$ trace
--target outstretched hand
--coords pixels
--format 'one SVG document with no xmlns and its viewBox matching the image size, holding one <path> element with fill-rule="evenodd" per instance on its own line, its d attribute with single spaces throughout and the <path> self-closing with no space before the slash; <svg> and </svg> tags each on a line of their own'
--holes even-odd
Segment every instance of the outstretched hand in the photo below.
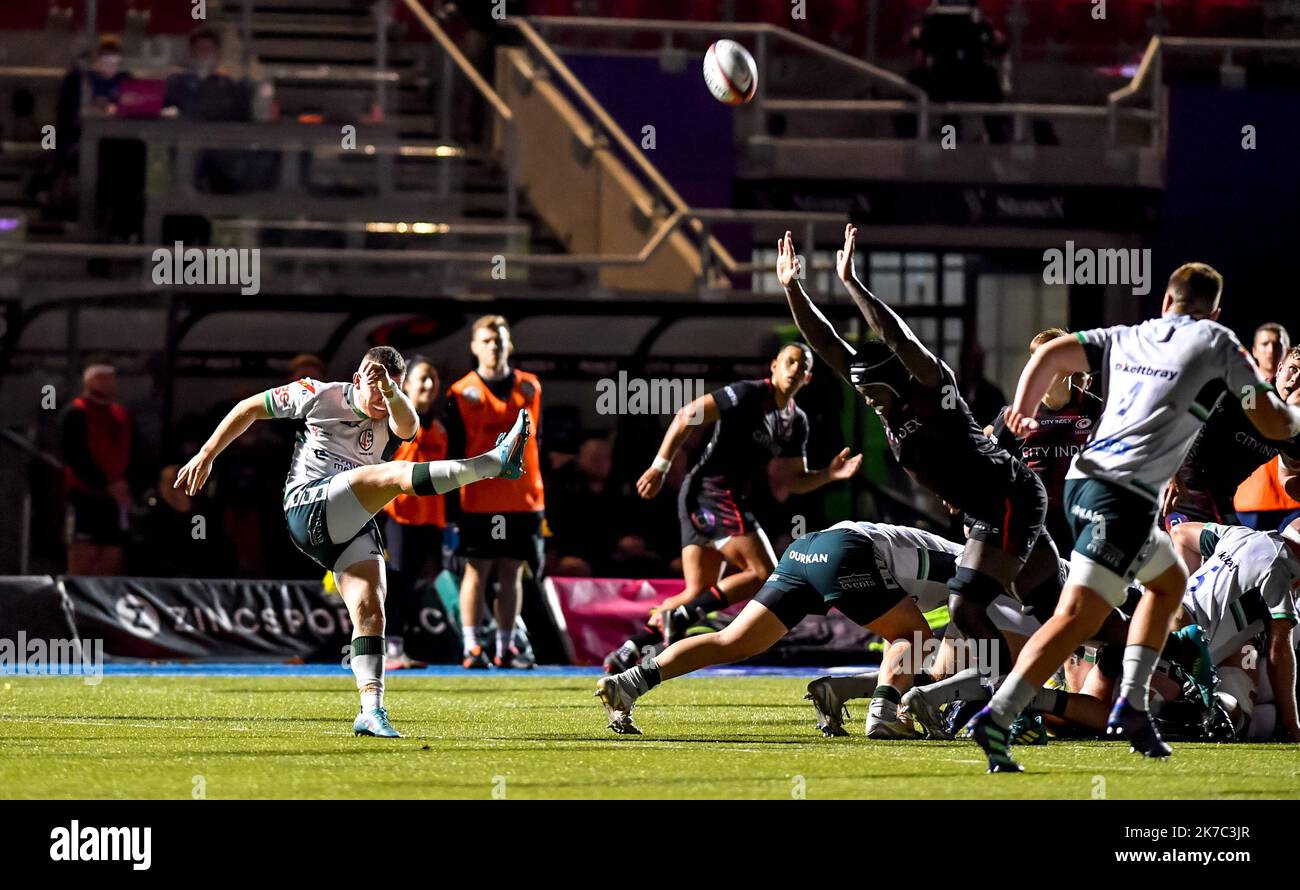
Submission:
<svg viewBox="0 0 1300 890">
<path fill-rule="evenodd" d="M 858 454 L 850 457 L 850 449 L 846 447 L 833 457 L 828 466 L 828 478 L 834 481 L 849 479 L 858 471 L 862 461 L 862 455 Z"/>
<path fill-rule="evenodd" d="M 183 490 L 187 495 L 192 497 L 203 487 L 211 472 L 213 459 L 200 452 L 193 457 L 179 470 L 173 487 Z"/>
<path fill-rule="evenodd" d="M 852 223 L 846 225 L 843 247 L 836 253 L 836 271 L 841 281 L 847 284 L 855 277 L 854 257 L 857 229 Z"/>
<path fill-rule="evenodd" d="M 776 272 L 778 280 L 782 287 L 789 288 L 793 285 L 794 281 L 802 277 L 802 262 L 795 252 L 791 232 L 787 231 L 782 239 L 777 241 L 777 261 Z"/>
</svg>

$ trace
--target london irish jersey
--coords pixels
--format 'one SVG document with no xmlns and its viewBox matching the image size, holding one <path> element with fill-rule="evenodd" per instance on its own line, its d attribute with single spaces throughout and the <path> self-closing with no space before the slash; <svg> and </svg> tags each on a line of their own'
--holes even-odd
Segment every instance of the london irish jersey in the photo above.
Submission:
<svg viewBox="0 0 1300 890">
<path fill-rule="evenodd" d="M 349 382 L 323 382 L 304 378 L 264 392 L 264 405 L 272 417 L 301 419 L 306 422 L 305 430 L 298 435 L 285 487 L 285 492 L 305 482 L 326 478 L 362 465 L 373 465 L 390 459 L 402 441 L 392 431 L 386 418 L 376 420 L 365 415 L 354 404 L 354 385 Z"/>
<path fill-rule="evenodd" d="M 1202 535 L 1203 550 L 1212 542 L 1213 549 L 1190 581 L 1182 603 L 1194 620 L 1213 636 L 1212 645 L 1233 639 L 1233 631 L 1244 631 L 1264 617 L 1287 620 L 1293 624 L 1297 622 L 1296 595 L 1300 585 L 1300 563 L 1279 533 L 1253 530 L 1243 527 L 1206 523 Z M 1215 633 L 1221 629 L 1229 631 L 1225 634 Z M 1215 652 L 1216 658 L 1225 653 Z"/>
<path fill-rule="evenodd" d="M 882 572 L 887 582 L 891 575 L 898 585 L 916 604 L 923 613 L 947 604 L 949 592 L 946 581 L 954 575 L 956 563 L 963 549 L 961 545 L 925 531 L 901 526 L 861 521 L 843 521 L 831 527 L 850 530 L 871 539 L 878 560 L 888 572 Z"/>
<path fill-rule="evenodd" d="M 1230 395 L 1239 399 L 1272 387 L 1262 379 L 1232 331 L 1214 321 L 1172 316 L 1147 321 L 1135 326 L 1121 326 L 1077 332 L 1092 371 L 1102 374 L 1104 408 L 1094 433 L 1073 464 L 1067 478 L 1094 478 L 1124 486 L 1154 499 L 1177 470 L 1222 387 L 1214 384 L 1226 383 Z"/>
</svg>

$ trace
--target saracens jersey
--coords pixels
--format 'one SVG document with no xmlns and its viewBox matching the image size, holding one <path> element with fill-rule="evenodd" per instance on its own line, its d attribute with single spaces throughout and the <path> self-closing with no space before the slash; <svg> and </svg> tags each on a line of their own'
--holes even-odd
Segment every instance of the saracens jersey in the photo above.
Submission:
<svg viewBox="0 0 1300 890">
<path fill-rule="evenodd" d="M 724 489 L 740 497 L 748 494 L 754 478 L 762 474 L 772 458 L 805 458 L 810 427 L 806 415 L 791 399 L 783 410 L 776 406 L 774 387 L 769 379 L 733 382 L 711 393 L 720 415 L 714 426 L 711 439 L 689 475 L 687 484 L 695 483 Z"/>
<path fill-rule="evenodd" d="M 1071 386 L 1069 399 L 1060 409 L 1052 409 L 1040 403 L 1034 416 L 1039 426 L 1018 440 L 1006 427 L 1004 412 L 1000 412 L 993 425 L 993 434 L 998 443 L 1013 455 L 1019 457 L 1040 477 L 1046 488 L 1050 504 L 1055 507 L 1062 504 L 1064 481 L 1074 457 L 1081 452 L 1092 433 L 1102 409 L 1102 401 L 1085 390 Z"/>
<path fill-rule="evenodd" d="M 1095 478 L 1121 485 L 1154 500 L 1181 465 L 1193 439 L 1210 412 L 1212 384 L 1226 383 L 1230 396 L 1243 400 L 1254 392 L 1273 389 L 1260 375 L 1232 331 L 1212 321 L 1184 316 L 1170 316 L 1146 321 L 1139 325 L 1081 331 L 1075 335 L 1083 345 L 1091 371 L 1102 373 L 1104 409 L 1093 436 L 1075 460 L 1067 478 Z"/>
<path fill-rule="evenodd" d="M 953 371 L 940 361 L 941 379 L 937 388 L 926 387 L 910 375 L 900 383 L 898 398 L 888 412 L 879 412 L 894 457 L 917 481 L 944 500 L 976 518 L 986 519 L 1001 518 L 1008 488 L 1015 479 L 1014 457 L 987 436 L 974 419 L 967 404 L 960 395 Z"/>
<path fill-rule="evenodd" d="M 323 382 L 305 378 L 264 392 L 264 404 L 271 417 L 301 419 L 306 422 L 305 430 L 299 433 L 285 486 L 285 493 L 303 483 L 329 477 L 359 466 L 375 464 L 390 460 L 402 441 L 389 427 L 388 418 L 372 419 L 361 412 L 355 405 L 353 384 L 349 382 Z"/>
</svg>

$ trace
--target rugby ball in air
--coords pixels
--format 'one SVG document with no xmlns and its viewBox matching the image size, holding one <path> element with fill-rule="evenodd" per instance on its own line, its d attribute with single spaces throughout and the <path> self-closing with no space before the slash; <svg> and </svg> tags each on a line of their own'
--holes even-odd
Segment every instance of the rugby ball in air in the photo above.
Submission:
<svg viewBox="0 0 1300 890">
<path fill-rule="evenodd" d="M 712 44 L 706 52 L 703 68 L 704 79 L 709 90 L 718 101 L 731 105 L 739 105 L 749 102 L 755 95 L 758 75 L 755 62 L 751 54 L 741 45 L 733 40 L 721 39 Z"/>
</svg>

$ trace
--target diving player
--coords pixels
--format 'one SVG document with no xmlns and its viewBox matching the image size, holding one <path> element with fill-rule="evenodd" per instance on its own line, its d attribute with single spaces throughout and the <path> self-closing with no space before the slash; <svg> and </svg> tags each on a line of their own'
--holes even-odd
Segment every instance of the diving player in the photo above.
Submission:
<svg viewBox="0 0 1300 890">
<path fill-rule="evenodd" d="M 1065 374 L 1101 372 L 1104 397 L 1103 415 L 1084 451 L 1076 457 L 1066 482 L 1065 499 L 1075 536 L 1070 575 L 1056 612 L 1028 642 L 1008 677 L 991 700 L 968 724 L 973 738 L 987 754 L 990 771 L 1022 771 L 1009 755 L 1007 730 L 1064 660 L 1098 629 L 1111 610 L 1124 602 L 1127 584 L 1136 578 L 1146 589 L 1131 620 L 1123 658 L 1120 694 L 1107 725 L 1107 735 L 1129 741 L 1133 750 L 1156 758 L 1171 754 L 1148 715 L 1148 686 L 1172 619 L 1182 599 L 1188 575 L 1167 534 L 1156 525 L 1162 488 L 1177 470 L 1208 409 L 1195 401 L 1211 382 L 1223 380 L 1257 429 L 1268 438 L 1285 439 L 1300 433 L 1300 410 L 1279 400 L 1272 387 L 1261 378 L 1233 333 L 1217 323 L 1223 278 L 1208 265 L 1193 263 L 1178 267 L 1169 280 L 1160 317 L 1137 325 L 1085 331 L 1051 341 L 1032 357 L 1023 372 L 1005 422 L 1012 433 L 1022 435 L 1033 427 L 1033 411 L 1052 381 Z"/>
<path fill-rule="evenodd" d="M 306 420 L 305 432 L 299 434 L 284 490 L 284 513 L 291 541 L 306 555 L 331 572 L 353 624 L 350 661 L 362 703 L 352 728 L 357 735 L 401 737 L 390 723 L 384 703 L 385 620 L 384 605 L 386 586 L 382 538 L 373 517 L 398 495 L 439 495 L 484 479 L 520 477 L 530 421 L 527 411 L 520 410 L 512 428 L 498 437 L 492 450 L 465 460 L 417 462 L 390 460 L 400 444 L 416 436 L 420 424 L 409 397 L 401 389 L 406 369 L 402 356 L 390 346 L 368 349 L 350 382 L 323 382 L 306 378 L 244 399 L 231 409 L 200 450 L 178 473 L 175 485 L 193 497 L 209 477 L 216 457 L 257 420 L 291 418 Z"/>
<path fill-rule="evenodd" d="M 1029 613 L 1041 619 L 1054 610 L 1060 583 L 1058 555 L 1049 536 L 1043 534 L 1048 499 L 1043 484 L 1033 472 L 990 439 L 975 422 L 958 389 L 952 370 L 933 355 L 893 310 L 868 291 L 853 270 L 857 230 L 850 224 L 836 262 L 839 277 L 880 342 L 870 340 L 856 349 L 841 339 L 799 283 L 799 263 L 789 231 L 778 244 L 777 274 L 797 325 L 821 358 L 856 388 L 880 417 L 897 461 L 920 483 L 972 519 L 972 526 L 953 578 L 948 582 L 950 619 L 966 640 L 997 640 L 997 673 L 1005 673 L 1011 663 L 1009 647 L 989 615 L 989 606 L 1010 588 Z"/>
<path fill-rule="evenodd" d="M 889 641 L 867 731 L 874 738 L 907 737 L 915 732 L 897 717 L 899 695 L 910 687 L 916 673 L 903 667 L 912 643 L 933 638 L 927 623 L 915 603 L 882 560 L 868 523 L 842 522 L 827 529 L 803 535 L 789 546 L 773 573 L 735 619 L 720 631 L 684 638 L 636 666 L 598 681 L 596 694 L 606 708 L 610 729 L 619 734 L 641 734 L 631 716 L 637 700 L 662 682 L 707 667 L 740 661 L 766 651 L 809 614 L 826 614 L 831 607 Z"/>
<path fill-rule="evenodd" d="M 955 573 L 962 546 L 930 532 L 902 526 L 870 522 L 853 522 L 852 527 L 872 541 L 882 573 L 899 586 L 923 615 L 948 603 L 948 583 Z M 867 733 L 869 737 L 893 737 L 889 710 L 896 710 L 904 690 L 891 693 L 887 684 L 880 684 L 883 669 L 854 676 L 825 676 L 809 682 L 805 698 L 812 702 L 817 718 L 816 727 L 826 736 L 847 736 L 842 724 L 846 701 L 871 697 Z M 1014 654 L 1039 625 L 1037 621 L 1021 612 L 1020 603 L 1001 595 L 990 609 L 991 618 L 1007 640 Z M 940 647 L 930 660 L 929 676 L 937 678 L 950 675 L 973 659 L 960 657 L 955 629 L 950 627 Z M 897 655 L 919 661 L 915 651 L 903 651 Z M 976 683 L 992 680 L 987 675 L 981 677 L 975 666 Z"/>
<path fill-rule="evenodd" d="M 812 471 L 807 468 L 806 452 L 809 429 L 806 415 L 795 403 L 795 397 L 812 377 L 812 351 L 802 343 L 790 343 L 783 346 L 771 362 L 769 378 L 732 383 L 692 401 L 675 414 L 652 464 L 637 481 L 638 494 L 647 499 L 657 496 L 672 460 L 694 426 L 712 426 L 711 439 L 682 484 L 678 497 L 685 590 L 664 602 L 642 630 L 605 658 L 605 671 L 616 674 L 634 665 L 644 650 L 659 641 L 669 645 L 705 614 L 752 597 L 777 562 L 769 540 L 748 505 L 754 480 L 770 473 L 774 488 L 802 495 L 830 482 L 847 479 L 857 471 L 862 459 L 843 448 L 822 470 Z M 741 570 L 720 578 L 724 561 Z"/>
</svg>

